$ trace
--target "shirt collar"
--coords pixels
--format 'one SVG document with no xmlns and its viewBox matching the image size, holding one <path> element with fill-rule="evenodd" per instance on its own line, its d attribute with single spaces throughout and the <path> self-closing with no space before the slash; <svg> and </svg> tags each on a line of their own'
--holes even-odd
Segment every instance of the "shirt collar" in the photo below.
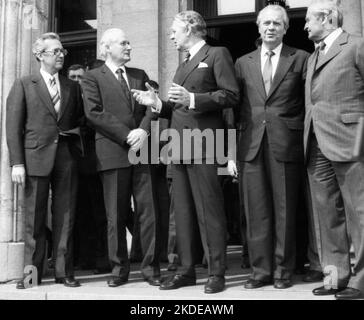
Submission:
<svg viewBox="0 0 364 320">
<path fill-rule="evenodd" d="M 271 50 L 272 51 L 273 51 L 275 55 L 273 56 L 279 57 L 281 53 L 283 45 L 283 43 L 280 43 L 275 49 Z M 261 47 L 261 57 L 265 57 L 266 53 L 269 51 L 270 51 L 265 45 L 264 42 Z"/>
<path fill-rule="evenodd" d="M 46 71 L 44 69 L 40 68 L 40 72 L 45 82 L 48 84 L 50 83 L 50 79 L 55 78 L 56 83 L 59 83 L 59 76 L 58 72 L 53 75 L 52 75 Z"/>
<path fill-rule="evenodd" d="M 206 41 L 204 40 L 202 40 L 198 42 L 194 45 L 188 50 L 190 54 L 190 60 L 192 59 L 194 55 L 196 55 L 199 50 L 206 44 Z"/>
<path fill-rule="evenodd" d="M 326 45 L 325 50 L 325 52 L 327 52 L 334 42 L 340 35 L 343 31 L 343 29 L 341 28 L 337 28 L 326 37 L 323 41 L 324 41 Z"/>
<path fill-rule="evenodd" d="M 117 69 L 121 69 L 126 73 L 125 65 L 119 66 L 114 63 L 111 61 L 106 61 L 105 64 L 112 72 L 114 74 L 116 73 Z"/>
</svg>

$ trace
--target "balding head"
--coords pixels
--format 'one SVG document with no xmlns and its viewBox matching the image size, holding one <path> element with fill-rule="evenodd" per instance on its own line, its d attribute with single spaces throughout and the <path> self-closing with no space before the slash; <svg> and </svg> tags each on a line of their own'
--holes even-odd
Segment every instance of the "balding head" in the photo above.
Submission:
<svg viewBox="0 0 364 320">
<path fill-rule="evenodd" d="M 128 41 L 124 31 L 120 29 L 116 28 L 106 29 L 101 38 L 99 48 L 101 57 L 107 61 L 112 61 L 116 64 L 121 65 L 119 64 L 124 64 L 130 60 L 130 54 L 131 48 L 129 40 Z"/>
</svg>

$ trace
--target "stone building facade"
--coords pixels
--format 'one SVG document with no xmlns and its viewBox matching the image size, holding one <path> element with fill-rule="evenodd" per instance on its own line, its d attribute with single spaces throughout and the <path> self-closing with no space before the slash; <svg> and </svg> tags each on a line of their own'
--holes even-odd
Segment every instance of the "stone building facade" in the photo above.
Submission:
<svg viewBox="0 0 364 320">
<path fill-rule="evenodd" d="M 0 283 L 21 277 L 23 270 L 23 197 L 22 190 L 15 191 L 11 182 L 5 131 L 6 99 L 12 84 L 16 78 L 30 73 L 39 67 L 31 53 L 31 45 L 41 33 L 52 30 L 52 0 L 0 0 L 0 7 Z M 162 97 L 166 94 L 175 70 L 181 58 L 169 39 L 169 29 L 174 15 L 181 10 L 198 8 L 197 4 L 207 2 L 198 0 L 97 0 L 97 40 L 108 27 L 119 27 L 126 31 L 133 48 L 131 66 L 135 66 L 145 69 L 150 77 L 160 83 Z M 359 35 L 364 35 L 364 0 L 341 0 L 345 11 L 344 27 L 347 31 Z M 228 20 L 211 19 L 211 23 L 217 28 L 221 25 L 226 25 Z M 229 18 L 236 22 L 240 16 Z M 238 37 L 236 41 L 245 41 Z M 258 0 L 255 3 L 264 3 Z"/>
</svg>

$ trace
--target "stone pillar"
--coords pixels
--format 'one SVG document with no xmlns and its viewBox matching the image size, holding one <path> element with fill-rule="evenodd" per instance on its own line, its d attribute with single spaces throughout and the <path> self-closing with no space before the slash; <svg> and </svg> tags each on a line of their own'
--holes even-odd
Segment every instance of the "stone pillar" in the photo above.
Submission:
<svg viewBox="0 0 364 320">
<path fill-rule="evenodd" d="M 342 1 L 342 4 L 344 12 L 344 24 L 343 28 L 348 32 L 357 35 L 361 36 L 363 31 L 362 16 L 362 8 L 364 1 L 362 0 L 344 0 L 346 1 Z"/>
<path fill-rule="evenodd" d="M 158 60 L 158 0 L 137 0 L 139 1 L 127 0 L 120 1 L 114 0 L 98 0 L 97 4 L 98 10 L 98 39 L 100 39 L 102 33 L 107 29 L 112 27 L 124 29 L 132 45 L 131 60 L 128 66 L 133 66 L 144 69 L 151 79 L 158 79 Z"/>
<path fill-rule="evenodd" d="M 23 192 L 19 187 L 17 207 L 19 214 L 14 220 L 14 210 L 13 188 L 11 180 L 5 129 L 6 107 L 6 99 L 13 83 L 16 78 L 23 75 L 29 74 L 32 68 L 32 62 L 31 45 L 34 39 L 41 33 L 45 32 L 47 28 L 48 12 L 48 1 L 44 0 L 1 0 L 0 5 L 0 97 L 0 173 L 1 178 L 0 183 L 0 282 L 4 282 L 21 277 L 23 272 L 23 253 L 24 247 L 21 241 L 23 238 Z"/>
<path fill-rule="evenodd" d="M 364 0 L 360 0 L 361 6 L 361 13 L 362 29 L 362 36 L 364 36 Z"/>
</svg>

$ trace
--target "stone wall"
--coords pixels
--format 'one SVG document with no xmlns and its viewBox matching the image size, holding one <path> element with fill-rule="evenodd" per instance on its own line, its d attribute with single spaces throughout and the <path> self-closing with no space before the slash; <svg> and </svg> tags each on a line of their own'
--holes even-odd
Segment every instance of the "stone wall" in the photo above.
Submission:
<svg viewBox="0 0 364 320">
<path fill-rule="evenodd" d="M 0 158 L 0 282 L 5 282 L 22 276 L 23 246 L 22 242 L 23 234 L 22 202 L 23 196 L 22 190 L 19 190 L 18 215 L 15 221 L 13 213 L 14 209 L 13 192 L 13 188 L 10 177 L 10 172 L 5 133 L 6 99 L 15 78 L 29 74 L 36 66 L 35 60 L 31 54 L 31 47 L 32 43 L 37 36 L 47 30 L 48 10 L 48 0 L 2 0 L 0 3 L 0 141 L 1 145 Z"/>
</svg>

